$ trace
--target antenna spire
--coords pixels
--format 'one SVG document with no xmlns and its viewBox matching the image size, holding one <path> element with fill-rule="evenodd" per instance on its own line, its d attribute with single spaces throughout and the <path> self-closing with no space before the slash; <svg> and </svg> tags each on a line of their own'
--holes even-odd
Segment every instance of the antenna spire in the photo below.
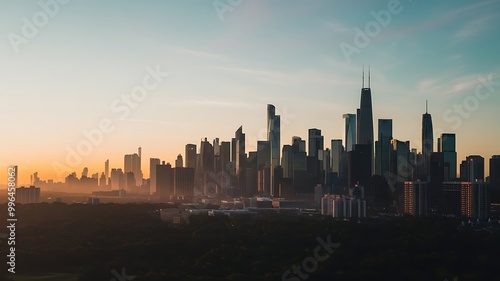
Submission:
<svg viewBox="0 0 500 281">
<path fill-rule="evenodd" d="M 370 88 L 370 64 L 369 66 L 369 70 L 368 73 L 369 71 L 368 80 L 368 88 Z"/>
<path fill-rule="evenodd" d="M 362 73 L 362 88 L 364 88 L 364 64 L 363 66 L 362 70 L 363 68 Z"/>
<path fill-rule="evenodd" d="M 428 114 L 428 100 L 426 100 L 426 114 Z"/>
</svg>

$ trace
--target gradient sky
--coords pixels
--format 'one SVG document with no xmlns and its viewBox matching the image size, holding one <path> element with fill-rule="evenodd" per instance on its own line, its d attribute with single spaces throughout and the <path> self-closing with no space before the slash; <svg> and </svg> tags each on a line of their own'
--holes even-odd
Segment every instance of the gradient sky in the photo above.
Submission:
<svg viewBox="0 0 500 281">
<path fill-rule="evenodd" d="M 29 183 L 29 174 L 38 171 L 42 179 L 56 178 L 53 162 L 64 164 L 79 174 L 86 165 L 90 173 L 103 172 L 105 159 L 110 159 L 110 167 L 123 168 L 123 154 L 135 152 L 140 145 L 143 149 L 143 170 L 146 177 L 149 173 L 149 157 L 157 157 L 172 163 L 187 143 L 199 144 L 201 138 L 229 140 L 241 124 L 247 137 L 247 151 L 255 149 L 257 140 L 265 140 L 266 104 L 273 103 L 282 117 L 282 144 L 289 144 L 294 134 L 307 139 L 307 128 L 321 128 L 327 148 L 332 138 L 343 138 L 343 113 L 354 113 L 359 106 L 362 65 L 371 65 L 371 80 L 375 133 L 378 118 L 394 118 L 394 138 L 411 141 L 411 146 L 420 149 L 422 115 L 425 111 L 425 100 L 429 99 L 429 110 L 433 118 L 435 139 L 439 132 L 456 132 L 459 161 L 472 154 L 480 154 L 487 160 L 494 154 L 500 154 L 499 110 L 500 98 L 500 1 L 400 1 L 399 13 L 391 15 L 390 21 L 348 60 L 340 47 L 342 43 L 353 45 L 356 27 L 362 30 L 375 19 L 371 12 L 386 10 L 390 1 L 323 1 L 263 0 L 217 1 L 226 5 L 237 4 L 220 17 L 212 1 L 191 1 L 73 0 L 59 6 L 59 11 L 15 52 L 10 40 L 13 33 L 23 37 L 23 17 L 30 21 L 43 10 L 37 1 L 2 0 L 0 6 L 0 78 L 2 128 L 0 158 L 0 183 L 5 184 L 8 164 L 18 164 L 22 183 Z M 158 66 L 170 75 L 122 120 L 111 104 L 123 95 L 129 95 L 148 73 L 145 68 Z M 76 165 L 68 165 L 66 147 L 75 148 L 85 137 L 81 131 L 96 129 L 103 118 L 110 118 L 115 128 Z M 490 91 L 484 86 L 480 93 L 486 98 L 479 100 L 473 96 L 480 83 L 479 77 L 491 80 Z M 468 117 L 462 117 L 454 111 L 454 105 L 469 103 Z"/>
</svg>

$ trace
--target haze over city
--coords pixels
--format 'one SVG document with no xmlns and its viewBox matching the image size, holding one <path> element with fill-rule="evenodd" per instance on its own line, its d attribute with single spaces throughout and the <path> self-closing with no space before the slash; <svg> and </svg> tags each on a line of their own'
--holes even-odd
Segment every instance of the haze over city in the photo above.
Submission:
<svg viewBox="0 0 500 281">
<path fill-rule="evenodd" d="M 394 119 L 394 137 L 408 141 L 420 151 L 421 114 L 425 112 L 425 100 L 429 100 L 429 113 L 433 114 L 434 129 L 457 134 L 458 160 L 472 154 L 479 154 L 488 159 L 497 152 L 500 133 L 495 126 L 498 115 L 500 78 L 498 29 L 500 25 L 498 1 L 458 1 L 429 4 L 415 1 L 398 1 L 386 23 L 359 51 L 346 56 L 345 45 L 357 46 L 354 40 L 357 28 L 364 32 L 368 23 L 376 20 L 372 12 L 386 11 L 390 1 L 310 2 L 244 1 L 221 12 L 212 2 L 182 1 L 69 1 L 25 43 L 13 44 L 8 35 L 0 44 L 2 67 L 0 89 L 6 99 L 0 106 L 4 119 L 3 148 L 0 157 L 2 168 L 14 164 L 20 167 L 20 183 L 29 184 L 29 174 L 38 171 L 41 178 L 59 180 L 52 166 L 56 162 L 66 165 L 79 174 L 87 166 L 91 173 L 102 172 L 104 160 L 110 159 L 110 167 L 122 167 L 124 154 L 135 152 L 140 145 L 143 149 L 143 159 L 158 157 L 172 163 L 188 142 L 198 144 L 203 137 L 229 139 L 241 124 L 247 136 L 247 150 L 255 149 L 256 141 L 266 139 L 266 103 L 274 104 L 282 117 L 281 144 L 290 144 L 292 136 L 307 137 L 308 128 L 320 128 L 326 140 L 343 138 L 343 113 L 354 113 L 359 104 L 362 66 L 370 65 L 374 126 L 377 133 L 377 118 Z M 30 20 L 42 8 L 32 1 L 5 1 L 0 12 L 0 33 L 23 35 L 23 16 Z M 75 149 L 78 143 L 86 138 L 82 131 L 98 129 L 101 119 L 110 118 L 114 129 L 76 165 L 67 165 L 67 147 Z M 128 113 L 115 109 L 126 104 L 121 99 L 132 92 L 153 69 L 168 74 L 135 106 L 128 106 Z M 481 81 L 490 81 L 490 87 L 481 90 L 484 95 L 493 88 L 488 98 L 471 100 Z M 5 183 L 6 175 L 2 172 L 0 182 Z"/>
</svg>

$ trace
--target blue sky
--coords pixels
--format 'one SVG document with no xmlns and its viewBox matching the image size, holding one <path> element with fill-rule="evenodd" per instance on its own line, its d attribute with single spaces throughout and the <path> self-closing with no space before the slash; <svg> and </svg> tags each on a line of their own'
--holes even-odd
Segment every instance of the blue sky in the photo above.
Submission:
<svg viewBox="0 0 500 281">
<path fill-rule="evenodd" d="M 428 98 L 437 139 L 438 131 L 456 133 L 460 160 L 471 154 L 480 154 L 488 160 L 492 154 L 500 154 L 498 125 L 500 98 L 500 16 L 500 1 L 441 1 L 437 2 L 409 1 L 264 1 L 260 0 L 178 1 L 113 1 L 67 0 L 58 2 L 7 0 L 0 3 L 0 67 L 3 127 L 0 165 L 18 164 L 22 170 L 21 178 L 29 179 L 29 174 L 39 170 L 43 179 L 56 177 L 51 165 L 56 161 L 80 173 L 86 165 L 92 173 L 103 171 L 103 161 L 109 158 L 112 167 L 123 167 L 123 154 L 133 152 L 142 145 L 145 159 L 155 156 L 172 163 L 178 153 L 183 153 L 185 143 L 198 143 L 202 137 L 229 140 L 241 124 L 247 136 L 247 148 L 255 148 L 257 140 L 265 139 L 266 103 L 273 103 L 282 117 L 282 144 L 287 144 L 295 134 L 306 138 L 308 128 L 321 128 L 327 144 L 330 139 L 343 137 L 343 113 L 354 113 L 359 104 L 362 66 L 370 65 L 375 133 L 378 118 L 394 118 L 394 138 L 410 141 L 412 147 L 419 148 L 421 118 Z M 147 68 L 158 67 L 169 75 L 121 121 L 111 105 L 122 95 L 128 95 L 148 74 Z M 101 119 L 111 119 L 116 129 L 103 135 L 103 140 L 75 166 L 67 162 L 67 147 L 76 147 L 85 137 L 81 131 L 98 128 Z M 347 59 L 340 46 L 347 44 L 355 46 L 356 29 L 365 32 L 369 25 L 379 27 L 366 45 Z M 58 10 L 28 39 L 23 33 L 24 19 L 32 23 L 42 20 L 44 11 L 40 3 L 57 3 Z M 385 27 L 377 23 L 374 14 L 391 14 Z M 480 79 L 491 81 L 480 89 L 481 100 L 474 91 L 482 84 Z M 16 47 L 12 37 L 25 40 Z M 143 159 L 143 170 L 148 174 L 148 164 Z M 392 13 L 388 7 L 397 7 L 398 13 Z M 456 111 L 461 107 L 465 108 L 463 114 Z M 215 7 L 229 8 L 222 12 Z"/>
</svg>

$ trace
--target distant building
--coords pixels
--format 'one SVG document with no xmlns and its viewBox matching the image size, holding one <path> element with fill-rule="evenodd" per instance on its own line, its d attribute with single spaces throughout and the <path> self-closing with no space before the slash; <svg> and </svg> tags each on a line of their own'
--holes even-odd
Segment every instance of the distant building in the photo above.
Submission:
<svg viewBox="0 0 500 281">
<path fill-rule="evenodd" d="M 457 177 L 457 163 L 456 140 L 456 135 L 448 133 L 449 134 L 441 134 L 441 136 L 438 140 L 438 152 L 442 152 L 444 157 L 445 169 L 445 181 L 454 181 Z"/>
<path fill-rule="evenodd" d="M 428 215 L 428 182 L 416 182 L 406 181 L 404 184 L 404 213 L 409 214 L 413 216 L 419 217 Z"/>
<path fill-rule="evenodd" d="M 180 153 L 175 160 L 175 166 L 176 168 L 180 168 L 184 167 L 184 162 L 182 158 L 182 156 Z"/>
<path fill-rule="evenodd" d="M 156 192 L 156 166 L 160 164 L 160 159 L 156 158 L 150 158 L 150 193 L 153 194 Z"/>
<path fill-rule="evenodd" d="M 360 218 L 366 218 L 366 201 L 352 197 L 332 194 L 325 194 L 321 200 L 321 205 L 320 210 L 322 215 L 331 216 L 337 218 L 343 219 Z"/>
<path fill-rule="evenodd" d="M 491 205 L 490 200 L 489 187 L 487 183 L 477 182 L 475 183 L 463 182 L 461 192 L 461 212 L 463 216 L 480 219 L 488 219 L 490 215 Z"/>
<path fill-rule="evenodd" d="M 35 186 L 25 187 L 23 186 L 16 189 L 16 203 L 27 204 L 36 203 L 40 203 L 40 188 Z"/>
</svg>

